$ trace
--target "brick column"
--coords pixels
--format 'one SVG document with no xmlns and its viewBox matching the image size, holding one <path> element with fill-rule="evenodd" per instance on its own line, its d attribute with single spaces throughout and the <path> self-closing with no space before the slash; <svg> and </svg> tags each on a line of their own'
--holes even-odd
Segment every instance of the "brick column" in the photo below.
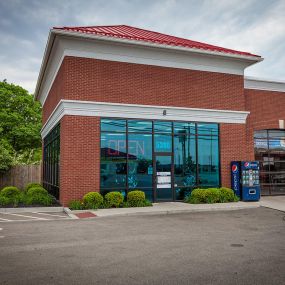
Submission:
<svg viewBox="0 0 285 285">
<path fill-rule="evenodd" d="M 231 161 L 236 160 L 248 160 L 253 157 L 248 157 L 247 151 L 248 151 L 246 143 L 246 124 L 220 124 L 220 147 L 221 169 L 221 185 L 225 187 L 231 187 L 231 178 L 230 165 Z"/>
<path fill-rule="evenodd" d="M 100 191 L 100 117 L 72 116 L 68 115 L 63 117 L 61 120 L 60 135 L 60 186 L 60 201 L 65 207 L 71 199 L 81 199 L 83 195 L 91 191 Z"/>
</svg>

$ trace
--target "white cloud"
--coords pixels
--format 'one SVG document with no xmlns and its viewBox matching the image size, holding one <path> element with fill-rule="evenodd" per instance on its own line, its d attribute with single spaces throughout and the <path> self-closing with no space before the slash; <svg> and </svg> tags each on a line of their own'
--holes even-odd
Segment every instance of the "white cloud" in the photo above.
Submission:
<svg viewBox="0 0 285 285">
<path fill-rule="evenodd" d="M 265 61 L 249 68 L 245 74 L 267 77 L 285 78 L 285 58 L 284 54 L 285 44 L 285 0 L 268 1 L 264 0 L 250 0 L 246 1 L 234 0 L 217 0 L 192 1 L 182 0 L 178 1 L 172 0 L 158 1 L 120 0 L 106 1 L 100 0 L 94 1 L 90 0 L 82 1 L 71 0 L 59 1 L 53 0 L 39 1 L 33 0 L 19 1 L 12 0 L 0 2 L 0 80 L 5 77 L 9 81 L 23 86 L 33 93 L 34 90 L 47 38 L 49 28 L 53 26 L 74 26 L 120 24 L 126 24 L 188 38 L 217 45 L 259 54 L 265 57 Z"/>
</svg>

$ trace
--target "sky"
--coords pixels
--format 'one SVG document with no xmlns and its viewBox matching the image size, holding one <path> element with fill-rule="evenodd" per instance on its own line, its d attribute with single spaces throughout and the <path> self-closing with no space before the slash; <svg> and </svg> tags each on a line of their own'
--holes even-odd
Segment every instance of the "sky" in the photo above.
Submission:
<svg viewBox="0 0 285 285">
<path fill-rule="evenodd" d="M 122 0 L 45 0 L 41 1 L 31 0 L 0 0 L 0 80 L 6 79 L 10 83 L 20 85 L 32 93 L 34 92 L 50 28 L 57 26 L 81 26 L 114 25 L 124 24 L 160 32 L 176 36 L 260 55 L 264 58 L 264 61 L 246 69 L 245 75 L 285 81 L 285 0 L 198 0 L 194 1 L 190 0 L 134 0 L 130 1 Z"/>
</svg>

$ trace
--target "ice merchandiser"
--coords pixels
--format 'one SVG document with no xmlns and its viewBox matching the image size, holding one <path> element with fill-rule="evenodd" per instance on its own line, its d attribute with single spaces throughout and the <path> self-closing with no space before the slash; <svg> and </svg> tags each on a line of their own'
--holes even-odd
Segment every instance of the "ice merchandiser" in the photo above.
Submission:
<svg viewBox="0 0 285 285">
<path fill-rule="evenodd" d="M 260 192 L 259 169 L 259 161 L 231 161 L 231 184 L 232 188 L 237 196 L 239 196 L 242 201 L 258 201 L 260 198 Z"/>
</svg>

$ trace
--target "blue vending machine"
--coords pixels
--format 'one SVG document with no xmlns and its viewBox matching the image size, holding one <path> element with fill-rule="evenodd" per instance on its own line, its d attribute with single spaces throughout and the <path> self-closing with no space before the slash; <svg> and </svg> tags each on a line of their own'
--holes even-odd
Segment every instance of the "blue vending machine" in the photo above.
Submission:
<svg viewBox="0 0 285 285">
<path fill-rule="evenodd" d="M 258 201 L 260 198 L 260 194 L 259 171 L 259 162 L 255 161 L 231 161 L 231 185 L 236 195 L 240 197 L 242 201 Z"/>
</svg>

